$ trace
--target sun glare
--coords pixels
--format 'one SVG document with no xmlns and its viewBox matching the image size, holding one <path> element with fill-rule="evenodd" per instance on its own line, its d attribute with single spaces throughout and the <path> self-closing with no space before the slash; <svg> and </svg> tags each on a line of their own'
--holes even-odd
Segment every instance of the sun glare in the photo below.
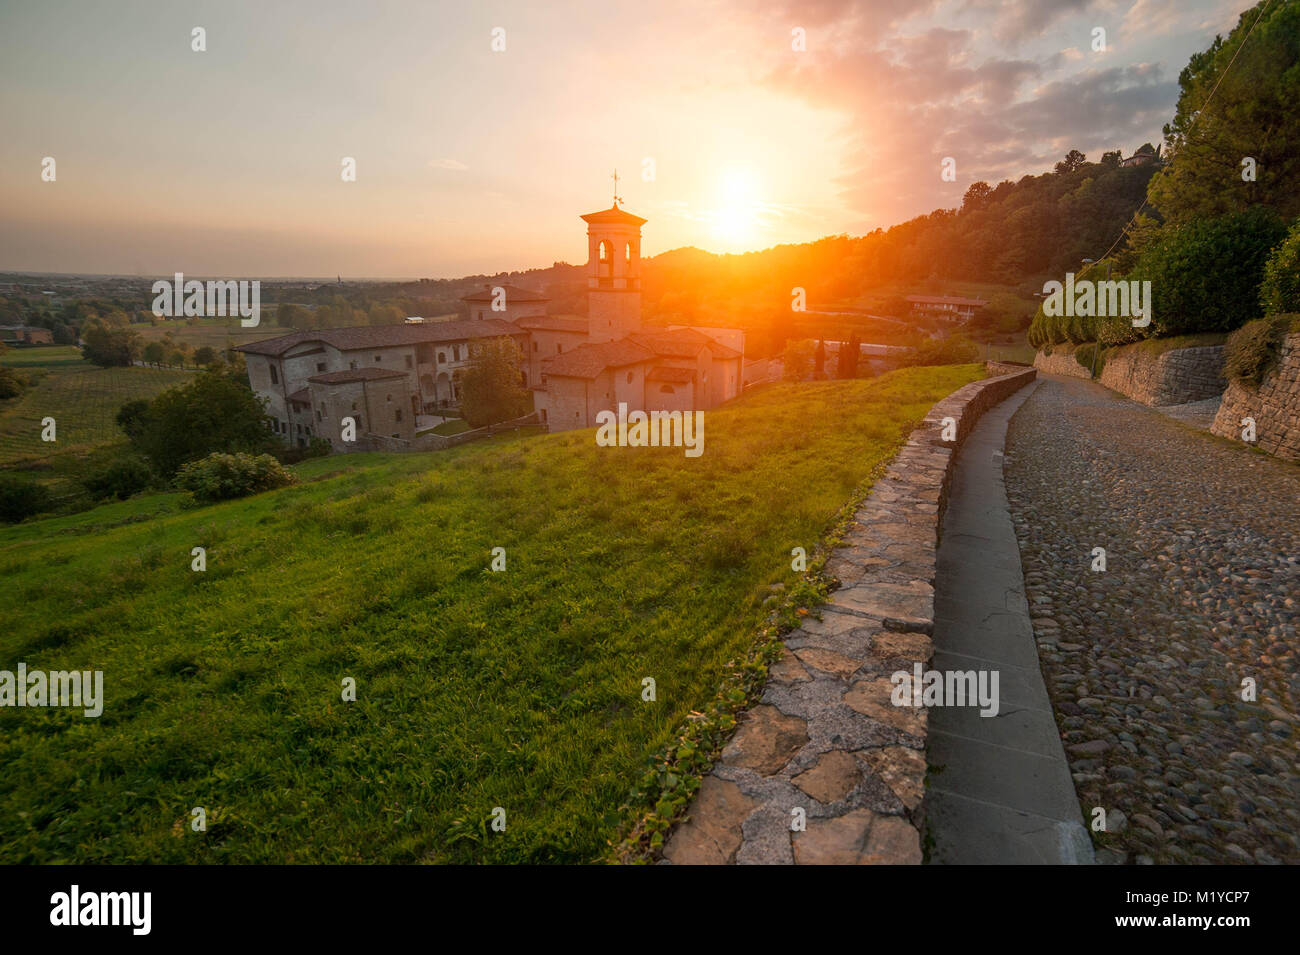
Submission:
<svg viewBox="0 0 1300 955">
<path fill-rule="evenodd" d="M 714 236 L 730 245 L 744 245 L 755 236 L 758 225 L 758 186 L 756 177 L 749 169 L 729 169 L 721 178 L 718 191 L 717 205 L 711 216 Z"/>
</svg>

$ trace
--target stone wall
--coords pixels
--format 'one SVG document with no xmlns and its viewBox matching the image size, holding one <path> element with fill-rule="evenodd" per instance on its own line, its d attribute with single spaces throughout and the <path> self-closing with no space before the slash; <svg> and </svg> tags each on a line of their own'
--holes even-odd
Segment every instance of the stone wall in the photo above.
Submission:
<svg viewBox="0 0 1300 955">
<path fill-rule="evenodd" d="M 687 818 L 668 837 L 662 856 L 669 863 L 920 864 L 920 827 L 926 765 L 927 711 L 892 705 L 890 674 L 931 660 L 937 544 L 956 451 L 985 411 L 1031 382 L 1038 372 L 1022 366 L 1017 372 L 971 383 L 936 404 L 873 488 L 826 567 L 841 583 L 826 606 L 785 637 L 784 657 L 773 666 L 761 701 L 741 716 L 739 728 L 701 787 Z M 943 442 L 941 431 L 946 417 L 954 418 L 956 441 Z M 806 829 L 792 832 L 796 808 L 806 813 Z"/>
<path fill-rule="evenodd" d="M 1286 460 L 1300 461 L 1300 334 L 1290 334 L 1284 340 L 1279 361 L 1256 391 L 1233 381 L 1228 387 L 1211 429 L 1214 434 L 1235 440 L 1241 440 L 1243 418 L 1250 417 L 1255 421 L 1257 447 Z"/>
<path fill-rule="evenodd" d="M 1211 398 L 1222 394 L 1226 386 L 1223 370 L 1224 350 L 1222 345 L 1173 349 L 1154 356 L 1140 345 L 1131 345 L 1104 352 L 1105 363 L 1099 378 L 1100 383 L 1148 406 L 1174 405 Z"/>
<path fill-rule="evenodd" d="M 1059 350 L 1049 355 L 1042 351 L 1037 352 L 1034 362 L 1034 367 L 1046 373 L 1076 377 L 1087 378 L 1091 377 L 1090 369 L 1080 365 L 1072 352 L 1064 352 Z"/>
</svg>

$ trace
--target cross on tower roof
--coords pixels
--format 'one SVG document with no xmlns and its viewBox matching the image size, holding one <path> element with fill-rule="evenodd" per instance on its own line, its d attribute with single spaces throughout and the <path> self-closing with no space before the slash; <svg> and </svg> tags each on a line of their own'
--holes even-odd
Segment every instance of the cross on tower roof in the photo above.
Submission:
<svg viewBox="0 0 1300 955">
<path fill-rule="evenodd" d="M 617 169 L 615 169 L 612 177 L 614 181 L 614 195 L 613 200 L 614 204 L 613 207 L 617 209 L 622 201 L 618 194 L 618 182 L 619 178 L 617 173 Z"/>
</svg>

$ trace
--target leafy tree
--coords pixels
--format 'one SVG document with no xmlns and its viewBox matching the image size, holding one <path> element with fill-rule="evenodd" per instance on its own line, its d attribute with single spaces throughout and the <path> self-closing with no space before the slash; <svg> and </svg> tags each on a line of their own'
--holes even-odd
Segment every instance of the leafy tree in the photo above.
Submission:
<svg viewBox="0 0 1300 955">
<path fill-rule="evenodd" d="M 48 488 L 32 481 L 8 474 L 0 473 L 0 521 L 15 523 L 51 508 L 52 498 Z"/>
<path fill-rule="evenodd" d="M 784 364 L 783 378 L 788 381 L 803 381 L 813 372 L 813 364 L 814 346 L 811 340 L 787 341 L 783 358 Z"/>
<path fill-rule="evenodd" d="M 1117 167 L 1121 161 L 1122 157 L 1122 152 L 1118 150 L 1104 152 L 1100 161 L 1101 165 L 1111 167 Z"/>
<path fill-rule="evenodd" d="M 1266 315 L 1289 313 L 1300 313 L 1300 219 L 1296 220 L 1285 240 L 1273 250 L 1265 266 L 1260 292 L 1261 303 Z"/>
<path fill-rule="evenodd" d="M 206 366 L 214 363 L 217 359 L 216 351 L 210 346 L 202 346 L 194 352 L 193 359 L 194 363 L 199 366 Z"/>
<path fill-rule="evenodd" d="M 187 357 L 184 351 L 177 349 L 170 353 L 168 357 L 168 365 L 184 367 L 185 362 Z"/>
<path fill-rule="evenodd" d="M 262 452 L 276 448 L 275 439 L 267 427 L 265 407 L 244 382 L 235 380 L 218 365 L 201 372 L 192 382 L 164 391 L 141 409 L 139 402 L 129 402 L 120 410 L 117 419 L 135 449 L 149 461 L 160 475 L 170 478 L 182 464 L 215 452 Z"/>
<path fill-rule="evenodd" d="M 161 365 L 166 355 L 164 345 L 159 341 L 151 341 L 143 347 L 142 357 L 145 362 L 154 365 Z"/>
<path fill-rule="evenodd" d="M 1195 218 L 1215 217 L 1262 203 L 1290 220 L 1300 213 L 1300 113 L 1295 104 L 1300 101 L 1300 0 L 1262 0 L 1244 14 L 1227 38 L 1217 37 L 1207 50 L 1194 54 L 1178 79 L 1181 91 L 1173 121 L 1164 127 L 1166 166 L 1151 180 L 1148 199 L 1167 221 L 1177 225 Z M 1254 159 L 1254 181 L 1243 178 L 1246 158 Z"/>
<path fill-rule="evenodd" d="M 124 314 L 119 317 L 111 314 L 107 317 L 90 319 L 83 325 L 81 335 L 85 358 L 102 367 L 130 366 L 140 352 L 140 335 L 130 327 Z"/>
<path fill-rule="evenodd" d="M 986 181 L 976 181 L 969 186 L 963 198 L 963 210 L 977 207 L 993 193 L 992 187 Z"/>
<path fill-rule="evenodd" d="M 1063 160 L 1057 163 L 1054 168 L 1055 173 L 1059 175 L 1074 172 L 1086 163 L 1086 158 L 1085 154 L 1076 149 L 1071 149 L 1066 155 Z"/>
<path fill-rule="evenodd" d="M 471 345 L 471 362 L 464 370 L 460 386 L 462 417 L 475 428 L 521 417 L 530 411 L 531 397 L 521 383 L 519 346 L 509 337 L 479 340 Z"/>
</svg>

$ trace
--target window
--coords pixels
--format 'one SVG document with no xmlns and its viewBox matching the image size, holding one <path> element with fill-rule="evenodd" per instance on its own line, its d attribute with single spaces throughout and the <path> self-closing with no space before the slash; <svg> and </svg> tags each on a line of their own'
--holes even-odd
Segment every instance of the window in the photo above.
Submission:
<svg viewBox="0 0 1300 955">
<path fill-rule="evenodd" d="M 273 385 L 279 383 L 278 371 L 274 365 L 269 365 L 270 380 Z"/>
<path fill-rule="evenodd" d="M 635 374 L 631 371 L 629 371 L 626 376 L 627 383 L 632 383 Z"/>
<path fill-rule="evenodd" d="M 437 354 L 437 362 L 440 364 L 445 363 L 446 359 L 444 351 L 439 350 Z"/>
<path fill-rule="evenodd" d="M 389 394 L 386 394 L 386 401 L 390 403 L 391 403 L 392 399 L 392 397 L 391 393 L 387 393 Z"/>
<path fill-rule="evenodd" d="M 395 421 L 399 423 L 403 420 L 403 412 L 399 409 L 395 411 Z"/>
<path fill-rule="evenodd" d="M 467 345 L 459 345 L 460 355 L 460 360 L 464 361 L 467 357 Z"/>
<path fill-rule="evenodd" d="M 355 412 L 357 409 L 357 405 L 354 401 L 351 406 L 351 410 Z"/>
<path fill-rule="evenodd" d="M 320 410 L 317 410 L 316 415 L 317 422 L 318 421 L 324 420 L 322 418 L 322 414 Z"/>
<path fill-rule="evenodd" d="M 380 363 L 382 359 L 382 355 L 375 355 L 373 360 L 377 363 Z"/>
<path fill-rule="evenodd" d="M 562 350 L 562 347 L 560 343 L 556 343 L 556 354 L 560 354 Z"/>
<path fill-rule="evenodd" d="M 478 319 L 482 320 L 483 318 L 483 311 L 480 309 L 478 313 Z"/>
<path fill-rule="evenodd" d="M 408 370 L 413 368 L 413 360 L 412 356 L 408 355 L 405 358 L 405 366 Z"/>
<path fill-rule="evenodd" d="M 538 351 L 538 347 L 539 343 L 535 341 L 532 344 L 532 349 L 534 352 Z"/>
<path fill-rule="evenodd" d="M 317 373 L 324 373 L 326 370 L 326 363 L 317 363 L 316 368 Z"/>
<path fill-rule="evenodd" d="M 350 361 L 349 364 L 350 369 L 354 370 L 358 367 L 356 361 Z"/>
</svg>

